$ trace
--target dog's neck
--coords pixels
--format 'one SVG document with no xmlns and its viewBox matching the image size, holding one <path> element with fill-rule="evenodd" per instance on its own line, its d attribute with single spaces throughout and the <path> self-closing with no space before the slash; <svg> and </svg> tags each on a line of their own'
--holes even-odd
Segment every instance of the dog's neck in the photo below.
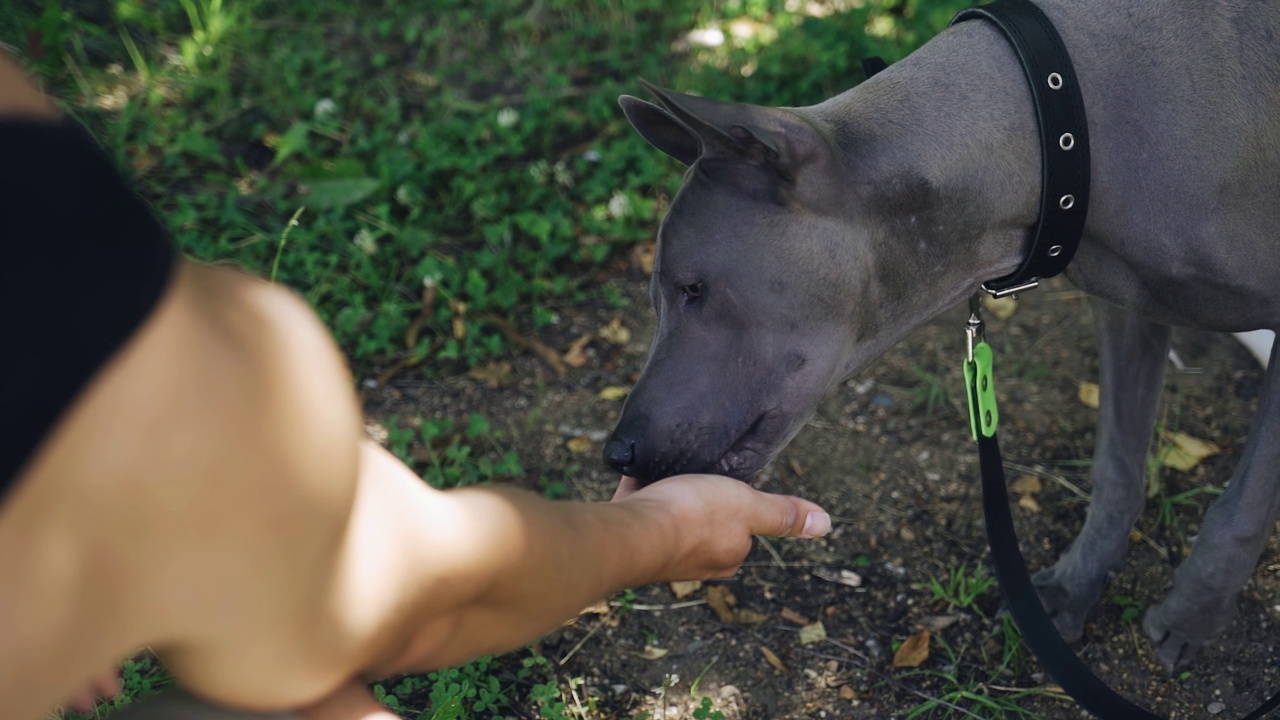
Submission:
<svg viewBox="0 0 1280 720">
<path fill-rule="evenodd" d="M 855 210 L 878 217 L 870 240 L 883 268 L 892 268 L 895 276 L 882 278 L 884 301 L 901 306 L 905 321 L 922 322 L 961 300 L 983 281 L 1008 274 L 1017 268 L 1027 251 L 1028 231 L 1039 213 L 1040 167 L 1037 121 L 1023 70 L 1007 41 L 987 23 L 971 22 L 957 25 L 905 59 L 852 90 L 806 110 L 828 128 L 862 200 Z"/>
</svg>

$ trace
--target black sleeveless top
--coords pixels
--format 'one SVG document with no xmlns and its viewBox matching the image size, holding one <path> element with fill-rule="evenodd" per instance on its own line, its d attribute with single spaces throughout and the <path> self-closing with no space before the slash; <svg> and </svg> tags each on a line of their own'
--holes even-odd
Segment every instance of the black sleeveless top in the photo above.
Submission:
<svg viewBox="0 0 1280 720">
<path fill-rule="evenodd" d="M 150 314 L 164 292 L 175 261 L 175 251 L 170 238 L 86 130 L 73 121 L 0 120 L 0 503 L 24 466 L 80 392 Z"/>
</svg>

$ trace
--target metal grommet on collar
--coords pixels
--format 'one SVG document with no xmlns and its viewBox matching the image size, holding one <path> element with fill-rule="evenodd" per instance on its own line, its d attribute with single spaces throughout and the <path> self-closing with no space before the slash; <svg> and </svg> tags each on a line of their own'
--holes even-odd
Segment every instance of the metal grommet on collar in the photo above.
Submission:
<svg viewBox="0 0 1280 720">
<path fill-rule="evenodd" d="M 1048 74 L 1047 81 L 1048 86 L 1053 90 L 1058 90 L 1062 88 L 1063 84 L 1063 78 L 1058 72 Z"/>
<path fill-rule="evenodd" d="M 1049 248 L 1047 252 L 1050 257 L 1057 257 L 1062 252 L 1063 248 L 1061 245 L 1054 245 Z"/>
<path fill-rule="evenodd" d="M 1075 141 L 1074 136 L 1069 132 L 1061 135 L 1059 142 L 1060 148 L 1065 151 L 1069 151 L 1074 147 Z"/>
<path fill-rule="evenodd" d="M 1060 198 L 1059 205 L 1062 210 L 1069 210 L 1074 204 L 1075 200 L 1074 196 L 1070 194 L 1066 194 Z"/>
</svg>

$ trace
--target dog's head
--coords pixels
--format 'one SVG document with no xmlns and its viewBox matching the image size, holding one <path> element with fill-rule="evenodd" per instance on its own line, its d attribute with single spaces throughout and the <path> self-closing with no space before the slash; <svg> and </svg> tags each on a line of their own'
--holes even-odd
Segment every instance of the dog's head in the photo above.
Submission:
<svg viewBox="0 0 1280 720">
<path fill-rule="evenodd" d="M 660 227 L 650 289 L 658 323 L 649 360 L 603 453 L 606 464 L 645 483 L 687 472 L 713 472 L 745 479 L 757 472 L 794 436 L 812 414 L 823 392 L 877 352 L 861 335 L 875 330 L 878 281 L 873 278 L 869 244 L 858 240 L 868 232 L 849 209 L 854 195 L 841 156 L 824 130 L 810 117 L 788 110 L 713 101 L 647 86 L 662 102 L 662 107 L 625 95 L 619 101 L 633 127 L 655 147 L 689 166 L 682 186 Z"/>
</svg>

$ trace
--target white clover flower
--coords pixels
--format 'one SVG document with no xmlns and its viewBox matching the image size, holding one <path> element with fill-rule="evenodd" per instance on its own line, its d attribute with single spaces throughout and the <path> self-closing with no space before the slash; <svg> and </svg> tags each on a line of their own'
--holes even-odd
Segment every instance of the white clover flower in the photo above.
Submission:
<svg viewBox="0 0 1280 720">
<path fill-rule="evenodd" d="M 435 287 L 439 281 L 440 277 L 438 273 L 428 273 L 424 274 L 422 282 L 424 287 L 429 289 Z"/>
<path fill-rule="evenodd" d="M 357 233 L 353 239 L 353 243 L 368 255 L 372 255 L 376 253 L 378 248 L 374 235 L 366 228 L 361 228 Z"/>
<path fill-rule="evenodd" d="M 535 182 L 541 184 L 545 183 L 551 171 L 549 164 L 544 160 L 538 160 L 530 164 L 528 171 Z"/>
<path fill-rule="evenodd" d="M 621 218 L 628 214 L 630 210 L 630 202 L 626 195 L 616 189 L 608 202 L 608 210 L 610 215 L 615 218 Z"/>
<path fill-rule="evenodd" d="M 336 102 L 330 98 L 324 98 L 316 102 L 313 111 L 313 115 L 316 120 L 322 122 L 327 121 L 333 114 L 337 108 Z"/>
<path fill-rule="evenodd" d="M 563 161 L 559 161 L 552 167 L 555 182 L 563 187 L 571 187 L 573 183 L 573 177 L 569 170 Z"/>
<path fill-rule="evenodd" d="M 406 145 L 411 141 L 412 136 L 409 130 L 405 129 L 398 132 L 396 136 L 396 142 L 401 145 Z"/>
<path fill-rule="evenodd" d="M 519 120 L 519 113 L 516 109 L 509 108 L 502 108 L 497 114 L 497 122 L 500 127 L 505 128 L 509 128 L 515 125 Z"/>
<path fill-rule="evenodd" d="M 595 149 L 589 149 L 583 153 L 582 157 L 586 162 L 597 163 L 602 159 L 601 153 Z"/>
</svg>

